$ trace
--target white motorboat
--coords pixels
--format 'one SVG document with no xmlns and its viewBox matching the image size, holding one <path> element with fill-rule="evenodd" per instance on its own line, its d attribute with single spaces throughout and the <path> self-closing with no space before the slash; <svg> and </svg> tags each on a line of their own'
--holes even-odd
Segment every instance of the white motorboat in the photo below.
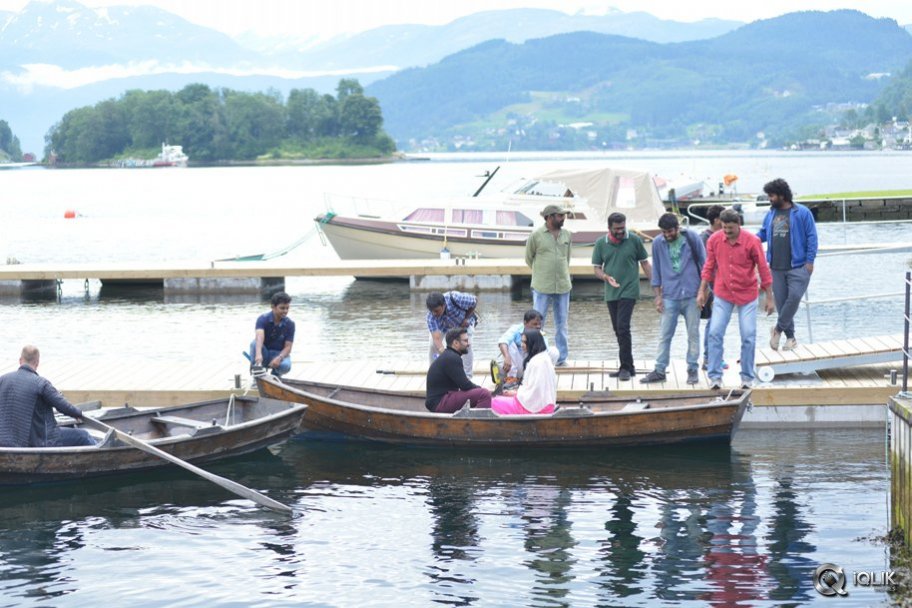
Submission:
<svg viewBox="0 0 912 608">
<path fill-rule="evenodd" d="M 687 201 L 699 198 L 703 196 L 705 185 L 704 181 L 694 179 L 682 174 L 674 178 L 666 178 L 659 176 L 654 177 L 662 201 Z"/>
<path fill-rule="evenodd" d="M 658 233 L 657 221 L 665 209 L 652 176 L 648 172 L 606 168 L 591 170 L 563 170 L 547 172 L 505 189 L 500 196 L 463 198 L 404 207 L 387 214 L 332 209 L 314 219 L 341 259 L 400 259 L 433 258 L 440 256 L 500 258 L 524 257 L 526 239 L 543 221 L 540 211 L 549 204 L 561 205 L 569 210 L 565 225 L 573 234 L 573 257 L 588 258 L 597 239 L 606 233 L 608 216 L 616 211 L 626 214 L 628 228 L 650 239 Z"/>
</svg>

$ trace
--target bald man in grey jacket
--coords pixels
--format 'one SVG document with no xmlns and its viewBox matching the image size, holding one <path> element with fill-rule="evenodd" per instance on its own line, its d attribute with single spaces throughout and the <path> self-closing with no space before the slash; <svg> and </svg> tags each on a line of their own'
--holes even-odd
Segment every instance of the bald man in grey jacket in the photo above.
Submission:
<svg viewBox="0 0 912 608">
<path fill-rule="evenodd" d="M 83 413 L 65 399 L 61 393 L 46 379 L 37 374 L 40 355 L 37 347 L 28 345 L 22 348 L 18 370 L 0 376 L 0 447 L 53 447 L 94 445 L 95 441 L 85 429 L 62 428 L 56 423 L 54 410 L 80 420 Z"/>
</svg>

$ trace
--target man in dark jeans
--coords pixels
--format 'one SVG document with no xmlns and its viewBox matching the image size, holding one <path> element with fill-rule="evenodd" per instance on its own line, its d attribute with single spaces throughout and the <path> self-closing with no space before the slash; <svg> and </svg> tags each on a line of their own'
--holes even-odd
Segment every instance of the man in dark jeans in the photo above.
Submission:
<svg viewBox="0 0 912 608">
<path fill-rule="evenodd" d="M 597 240 L 593 251 L 592 260 L 595 276 L 605 282 L 605 298 L 610 315 L 613 330 L 618 342 L 620 364 L 618 371 L 608 374 L 623 381 L 629 380 L 636 373 L 632 354 L 631 317 L 640 292 L 638 262 L 647 278 L 651 280 L 651 267 L 647 259 L 648 255 L 641 239 L 635 234 L 628 234 L 626 227 L 626 215 L 616 212 L 608 216 L 608 234 Z"/>
<path fill-rule="evenodd" d="M 0 377 L 0 447 L 45 447 L 90 446 L 96 443 L 85 429 L 60 428 L 55 419 L 54 410 L 80 420 L 83 413 L 66 400 L 48 380 L 38 375 L 39 351 L 35 346 L 28 345 L 23 347 L 19 361 L 21 367 Z"/>
<path fill-rule="evenodd" d="M 468 400 L 471 408 L 490 408 L 492 397 L 490 391 L 471 382 L 466 375 L 463 365 L 462 357 L 471 348 L 466 327 L 457 327 L 447 331 L 445 336 L 446 348 L 433 362 L 428 371 L 426 389 L 426 406 L 429 411 L 440 413 L 452 413 L 460 409 Z"/>
</svg>

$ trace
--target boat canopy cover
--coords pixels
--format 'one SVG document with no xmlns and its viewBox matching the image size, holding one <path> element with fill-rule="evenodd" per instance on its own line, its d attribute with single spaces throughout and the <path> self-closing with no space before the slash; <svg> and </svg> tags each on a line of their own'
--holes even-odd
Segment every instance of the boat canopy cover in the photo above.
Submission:
<svg viewBox="0 0 912 608">
<path fill-rule="evenodd" d="M 622 212 L 630 224 L 657 226 L 658 218 L 666 211 L 652 176 L 644 171 L 607 168 L 587 170 L 561 170 L 553 171 L 537 176 L 541 181 L 560 182 L 573 193 L 575 199 L 580 199 L 581 206 L 594 210 L 605 223 L 612 212 Z M 564 203 L 571 209 L 576 206 L 570 200 Z"/>
</svg>

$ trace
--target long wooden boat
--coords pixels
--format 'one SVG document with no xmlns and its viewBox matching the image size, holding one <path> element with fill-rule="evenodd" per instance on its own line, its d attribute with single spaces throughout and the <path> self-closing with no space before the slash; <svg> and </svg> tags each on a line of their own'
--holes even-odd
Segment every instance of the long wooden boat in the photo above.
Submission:
<svg viewBox="0 0 912 608">
<path fill-rule="evenodd" d="M 555 413 L 546 415 L 500 416 L 488 409 L 463 409 L 453 414 L 430 413 L 425 407 L 423 397 L 289 379 L 281 380 L 269 374 L 257 377 L 258 389 L 261 396 L 301 403 L 309 406 L 302 425 L 311 430 L 333 432 L 356 438 L 402 444 L 455 447 L 614 447 L 681 443 L 692 441 L 730 441 L 749 403 L 750 390 L 649 397 L 648 401 L 634 398 L 591 393 L 572 403 L 559 403 Z"/>
<path fill-rule="evenodd" d="M 160 449 L 187 461 L 204 462 L 247 453 L 279 443 L 298 433 L 306 409 L 305 405 L 266 398 L 233 397 L 227 399 L 207 401 L 175 407 L 138 410 L 130 406 L 106 410 L 96 417 L 110 426 L 139 438 Z M 105 437 L 99 437 L 97 446 L 38 448 L 0 448 L 0 484 L 23 484 L 80 478 L 112 473 L 136 471 L 168 465 L 166 461 L 122 443 L 110 433 Z M 74 423 L 62 426 L 80 426 Z"/>
</svg>

